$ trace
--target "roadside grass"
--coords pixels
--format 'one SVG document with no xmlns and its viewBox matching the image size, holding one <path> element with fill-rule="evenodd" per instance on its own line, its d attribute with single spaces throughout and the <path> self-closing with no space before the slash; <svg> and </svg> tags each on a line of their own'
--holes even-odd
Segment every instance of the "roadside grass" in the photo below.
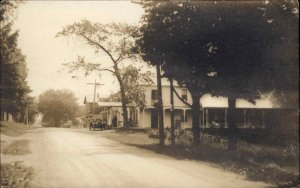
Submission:
<svg viewBox="0 0 300 188">
<path fill-rule="evenodd" d="M 299 145 L 283 148 L 239 142 L 237 151 L 228 151 L 226 142 L 217 143 L 209 140 L 203 140 L 199 146 L 191 146 L 185 142 L 178 143 L 174 146 L 169 145 L 169 140 L 166 140 L 167 145 L 163 147 L 157 146 L 158 140 L 153 138 L 149 138 L 148 133 L 129 130 L 119 130 L 101 134 L 106 138 L 118 141 L 122 143 L 154 151 L 158 153 L 174 157 L 178 159 L 187 159 L 192 160 L 205 161 L 218 166 L 224 169 L 246 176 L 248 179 L 256 181 L 264 181 L 270 183 L 275 184 L 279 187 L 299 187 Z"/>
<path fill-rule="evenodd" d="M 23 188 L 27 188 L 29 183 L 33 178 L 33 168 L 28 167 L 24 166 L 22 162 L 21 161 L 17 161 L 17 162 L 1 164 L 1 188 L 9 188 L 14 187 Z"/>
<path fill-rule="evenodd" d="M 35 129 L 34 127 L 30 125 L 26 125 L 22 123 L 11 122 L 7 122 L 1 121 L 0 124 L 0 133 L 7 136 L 12 136 L 16 137 L 22 135 L 26 133 L 26 131 L 30 130 Z"/>
<path fill-rule="evenodd" d="M 117 130 L 102 131 L 99 133 L 103 136 L 109 139 L 123 143 L 129 145 L 137 145 L 139 146 L 156 144 L 159 142 L 155 139 L 150 139 L 147 135 L 146 137 L 147 133 L 146 131 L 135 130 L 121 129 L 115 129 Z"/>
<path fill-rule="evenodd" d="M 6 122 L 0 121 L 0 132 L 2 136 L 1 139 L 1 154 L 8 155 L 25 155 L 30 153 L 29 145 L 30 141 L 25 139 L 21 139 L 16 140 L 15 138 L 5 138 L 5 136 L 16 137 L 20 136 L 24 134 L 30 130 L 34 129 L 34 127 L 25 125 L 25 124 L 13 122 Z M 29 167 L 23 165 L 22 161 L 16 161 L 18 162 L 6 163 L 1 163 L 1 188 L 9 188 L 11 187 L 26 188 L 33 177 L 33 169 Z"/>
<path fill-rule="evenodd" d="M 29 154 L 31 153 L 29 147 L 30 141 L 28 140 L 23 139 L 21 140 L 15 140 L 11 142 L 11 143 L 6 146 L 2 148 L 1 149 L 1 153 L 8 155 L 24 155 Z"/>
<path fill-rule="evenodd" d="M 229 151 L 225 148 L 219 147 L 207 143 L 203 143 L 196 147 L 180 145 L 172 146 L 168 145 L 164 147 L 161 147 L 157 145 L 135 145 L 135 146 L 150 150 L 180 159 L 186 159 L 204 161 L 219 165 L 223 168 L 245 176 L 250 180 L 263 181 L 279 185 L 285 185 L 297 182 L 299 175 L 299 155 L 282 151 L 276 149 L 268 150 L 269 149 L 264 150 L 262 146 L 250 146 L 242 147 L 235 151 Z"/>
</svg>

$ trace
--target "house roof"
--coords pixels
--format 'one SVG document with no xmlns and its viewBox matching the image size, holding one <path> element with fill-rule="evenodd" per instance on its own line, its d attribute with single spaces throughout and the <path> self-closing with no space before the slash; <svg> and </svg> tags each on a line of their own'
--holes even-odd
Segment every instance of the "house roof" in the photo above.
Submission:
<svg viewBox="0 0 300 188">
<path fill-rule="evenodd" d="M 273 103 L 270 99 L 266 98 L 264 98 L 262 99 L 256 100 L 256 104 L 253 104 L 245 100 L 241 99 L 237 99 L 236 103 L 236 107 L 239 108 L 274 108 L 274 104 Z M 220 107 L 227 108 L 228 106 L 228 101 L 226 97 L 212 97 L 211 95 L 207 94 L 200 99 L 200 100 L 203 107 Z"/>
<path fill-rule="evenodd" d="M 98 102 L 96 103 L 100 106 L 98 107 L 122 107 L 122 103 L 120 102 Z M 128 104 L 127 107 L 129 107 L 133 106 L 133 104 Z"/>
</svg>

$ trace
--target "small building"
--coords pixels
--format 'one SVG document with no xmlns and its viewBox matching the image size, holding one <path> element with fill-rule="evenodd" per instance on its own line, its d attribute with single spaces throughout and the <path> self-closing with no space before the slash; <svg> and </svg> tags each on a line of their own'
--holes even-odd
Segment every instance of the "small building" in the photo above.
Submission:
<svg viewBox="0 0 300 188">
<path fill-rule="evenodd" d="M 10 113 L 6 111 L 2 111 L 1 109 L 1 121 L 5 121 L 12 122 L 13 120 L 13 115 Z"/>
<path fill-rule="evenodd" d="M 85 101 L 84 103 L 86 106 L 86 126 L 90 120 L 100 120 L 105 121 L 107 125 L 111 126 L 113 118 L 117 118 L 117 125 L 118 127 L 122 127 L 124 122 L 123 117 L 122 103 L 117 101 L 118 100 L 110 101 L 112 100 L 100 101 L 95 102 L 95 106 L 93 108 L 93 102 L 89 102 L 85 97 Z M 136 125 L 136 117 L 135 108 L 137 107 L 132 104 L 128 104 L 127 106 L 128 114 L 128 118 L 131 119 L 131 122 Z M 115 97 L 115 93 L 113 96 Z M 94 110 L 94 114 L 92 113 Z"/>
</svg>

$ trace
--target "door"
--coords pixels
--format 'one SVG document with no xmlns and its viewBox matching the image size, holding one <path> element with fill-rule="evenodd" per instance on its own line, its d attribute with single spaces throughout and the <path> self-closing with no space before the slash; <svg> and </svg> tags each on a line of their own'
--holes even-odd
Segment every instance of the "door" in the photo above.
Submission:
<svg viewBox="0 0 300 188">
<path fill-rule="evenodd" d="M 157 110 L 153 109 L 152 111 L 151 109 L 151 128 L 158 128 L 158 115 Z"/>
</svg>

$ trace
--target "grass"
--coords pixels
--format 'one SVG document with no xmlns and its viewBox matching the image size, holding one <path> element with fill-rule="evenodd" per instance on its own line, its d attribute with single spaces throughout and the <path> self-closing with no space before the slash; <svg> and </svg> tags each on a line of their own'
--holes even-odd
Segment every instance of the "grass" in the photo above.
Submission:
<svg viewBox="0 0 300 188">
<path fill-rule="evenodd" d="M 24 166 L 20 160 L 16 162 L 8 163 L 1 163 L 1 188 L 5 188 L 16 187 L 24 188 L 29 187 L 29 183 L 33 177 L 33 169 L 29 167 Z M 23 155 L 30 153 L 29 145 L 31 141 L 23 139 L 19 140 L 14 140 L 8 139 L 10 140 L 1 140 L 1 154 L 8 155 Z M 0 125 L 1 135 L 4 135 L 12 137 L 16 137 L 20 136 L 24 134 L 30 130 L 35 129 L 31 126 L 26 126 L 28 125 L 12 122 L 2 122 L 1 120 Z"/>
<path fill-rule="evenodd" d="M 16 155 L 25 155 L 30 153 L 29 146 L 30 141 L 28 140 L 23 139 L 21 140 L 16 140 L 11 142 L 13 143 L 11 143 L 5 147 L 0 149 L 3 154 Z"/>
<path fill-rule="evenodd" d="M 107 131 L 102 131 L 100 134 L 105 137 L 109 139 L 117 141 L 125 144 L 132 145 L 150 145 L 158 143 L 158 141 L 154 139 L 150 139 L 146 136 L 144 135 L 148 133 L 138 130 L 119 129 L 115 129 L 117 130 Z"/>
<path fill-rule="evenodd" d="M 172 146 L 168 144 L 163 147 L 157 146 L 158 140 L 149 138 L 148 133 L 120 130 L 122 131 L 111 132 L 103 134 L 104 137 L 121 142 L 122 143 L 154 151 L 158 153 L 174 157 L 178 159 L 187 159 L 201 161 L 205 161 L 227 170 L 246 176 L 248 179 L 256 181 L 263 181 L 277 185 L 280 187 L 298 187 L 299 181 L 299 146 L 293 146 L 285 148 L 281 148 L 262 145 L 251 144 L 243 142 L 239 143 L 237 151 L 227 151 L 227 143 L 216 143 L 205 140 L 198 146 L 192 146 L 184 144 L 179 144 Z M 167 139 L 165 143 L 170 143 Z"/>
<path fill-rule="evenodd" d="M 210 162 L 211 163 L 216 164 L 227 170 L 233 171 L 237 173 L 242 175 L 246 175 L 248 179 L 253 180 L 259 181 L 263 181 L 280 185 L 284 184 L 291 183 L 297 180 L 299 176 L 299 155 L 295 154 L 283 154 L 278 151 L 276 152 L 272 152 L 265 150 L 263 152 L 259 152 L 253 151 L 253 148 L 257 148 L 262 146 L 251 146 L 247 149 L 239 149 L 236 151 L 228 151 L 227 149 L 219 147 L 215 147 L 210 144 L 201 144 L 196 147 L 190 147 L 181 145 L 177 145 L 173 147 L 169 145 L 164 147 L 160 147 L 157 145 L 136 145 L 136 146 L 152 150 L 159 153 L 164 154 L 175 157 L 179 159 L 187 159 Z"/>
<path fill-rule="evenodd" d="M 11 136 L 16 137 L 22 135 L 26 133 L 26 131 L 34 129 L 34 127 L 20 123 L 12 122 L 7 122 L 1 121 L 0 124 L 0 128 L 1 134 L 8 136 Z"/>
<path fill-rule="evenodd" d="M 18 161 L 19 162 L 14 162 L 9 164 L 5 163 L 6 164 L 1 164 L 1 188 L 20 187 L 24 188 L 28 187 L 29 182 L 32 180 L 33 176 L 33 169 L 29 167 L 24 166 L 22 162 Z"/>
</svg>

